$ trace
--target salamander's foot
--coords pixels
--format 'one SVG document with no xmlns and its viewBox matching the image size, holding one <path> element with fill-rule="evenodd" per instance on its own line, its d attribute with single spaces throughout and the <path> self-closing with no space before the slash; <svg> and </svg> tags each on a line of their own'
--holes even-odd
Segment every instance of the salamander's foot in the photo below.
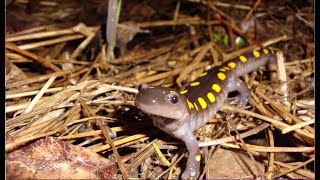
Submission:
<svg viewBox="0 0 320 180">
<path fill-rule="evenodd" d="M 195 180 L 197 177 L 199 170 L 199 168 L 195 168 L 187 169 L 186 167 L 186 169 L 183 173 L 181 177 L 181 179 L 193 179 Z"/>
<path fill-rule="evenodd" d="M 236 98 L 229 103 L 232 104 L 237 105 L 235 106 L 239 108 L 243 108 L 247 105 L 245 104 L 248 104 L 250 98 L 250 94 L 245 94 L 247 95 L 241 96 L 239 95 L 235 97 Z"/>
<path fill-rule="evenodd" d="M 233 104 L 237 104 L 235 105 L 239 108 L 243 108 L 248 102 L 250 97 L 250 91 L 246 83 L 242 82 L 241 80 L 235 79 L 235 80 L 228 82 L 227 87 L 228 85 L 229 92 L 237 91 L 239 93 L 235 100 L 234 100 L 229 103 Z"/>
</svg>

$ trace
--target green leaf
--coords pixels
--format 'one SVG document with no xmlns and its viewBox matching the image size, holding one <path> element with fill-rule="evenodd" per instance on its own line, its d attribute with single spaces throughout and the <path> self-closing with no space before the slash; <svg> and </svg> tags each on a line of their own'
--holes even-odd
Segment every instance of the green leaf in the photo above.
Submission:
<svg viewBox="0 0 320 180">
<path fill-rule="evenodd" d="M 230 37 L 226 34 L 223 38 L 223 44 L 226 46 L 228 46 L 229 38 Z"/>
</svg>

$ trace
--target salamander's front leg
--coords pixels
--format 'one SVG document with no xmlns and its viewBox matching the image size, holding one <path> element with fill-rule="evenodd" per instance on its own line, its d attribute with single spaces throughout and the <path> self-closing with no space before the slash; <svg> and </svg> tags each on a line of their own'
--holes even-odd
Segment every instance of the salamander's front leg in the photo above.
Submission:
<svg viewBox="0 0 320 180">
<path fill-rule="evenodd" d="M 231 80 L 231 78 L 228 83 L 228 86 L 229 92 L 237 91 L 240 94 L 236 97 L 237 98 L 229 103 L 233 104 L 237 104 L 237 107 L 243 107 L 248 103 L 250 96 L 250 91 L 247 86 L 247 84 L 240 80 L 235 79 Z"/>
<path fill-rule="evenodd" d="M 192 132 L 189 132 L 184 136 L 180 138 L 185 144 L 188 150 L 189 154 L 188 161 L 187 159 L 187 164 L 185 170 L 182 174 L 182 179 L 196 179 L 199 173 L 201 156 L 200 151 L 196 137 L 194 136 Z"/>
</svg>

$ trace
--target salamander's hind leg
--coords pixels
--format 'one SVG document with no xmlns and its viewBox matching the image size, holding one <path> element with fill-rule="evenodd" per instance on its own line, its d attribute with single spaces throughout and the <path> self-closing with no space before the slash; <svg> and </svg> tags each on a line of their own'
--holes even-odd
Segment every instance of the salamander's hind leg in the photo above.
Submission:
<svg viewBox="0 0 320 180">
<path fill-rule="evenodd" d="M 229 92 L 237 91 L 240 94 L 236 96 L 235 100 L 234 100 L 229 103 L 233 104 L 236 104 L 237 107 L 244 107 L 248 102 L 250 98 L 250 91 L 247 86 L 247 84 L 240 80 L 236 79 L 232 80 L 231 79 L 228 83 L 228 86 Z"/>
</svg>

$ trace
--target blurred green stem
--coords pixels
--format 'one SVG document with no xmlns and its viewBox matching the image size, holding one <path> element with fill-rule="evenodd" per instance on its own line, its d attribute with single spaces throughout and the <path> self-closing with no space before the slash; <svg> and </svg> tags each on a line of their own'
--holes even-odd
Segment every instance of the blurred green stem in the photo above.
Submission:
<svg viewBox="0 0 320 180">
<path fill-rule="evenodd" d="M 107 36 L 106 34 L 108 46 L 107 51 L 107 56 L 106 60 L 107 62 L 114 58 L 114 54 L 113 51 L 116 44 L 116 36 L 117 26 L 119 19 L 121 8 L 122 0 L 113 0 L 109 0 L 108 5 L 108 15 L 107 22 L 106 27 L 107 25 L 107 32 L 106 30 Z"/>
</svg>

